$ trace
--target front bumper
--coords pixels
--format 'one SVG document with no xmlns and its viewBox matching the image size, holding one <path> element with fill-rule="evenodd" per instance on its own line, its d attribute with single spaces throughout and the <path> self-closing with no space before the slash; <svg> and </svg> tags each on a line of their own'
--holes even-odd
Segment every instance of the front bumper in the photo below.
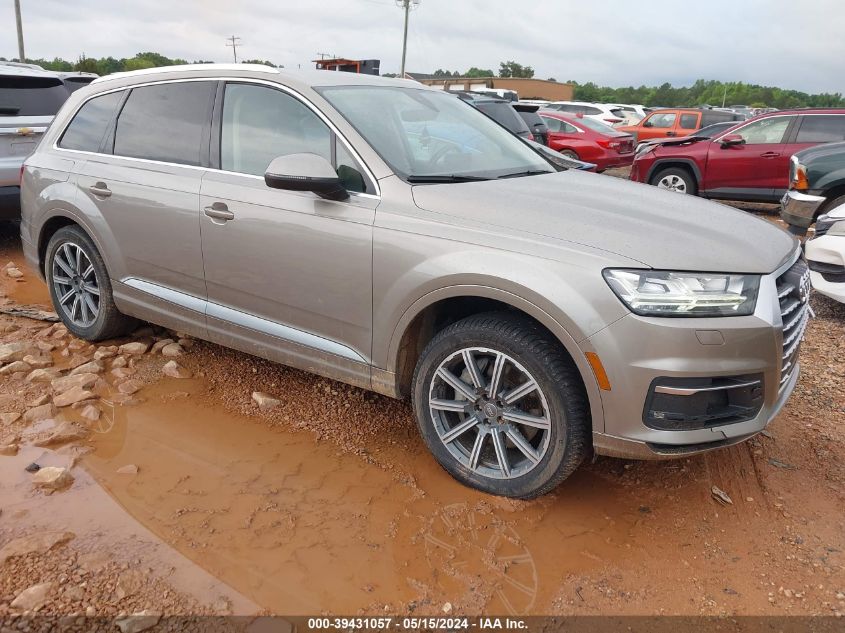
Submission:
<svg viewBox="0 0 845 633">
<path fill-rule="evenodd" d="M 845 304 L 845 237 L 834 235 L 825 235 L 806 242 L 805 249 L 806 255 L 811 267 L 810 277 L 813 288 L 818 292 Z"/>
<path fill-rule="evenodd" d="M 698 318 L 659 318 L 628 315 L 582 342 L 582 351 L 597 353 L 609 376 L 611 391 L 601 391 L 604 427 L 594 429 L 593 444 L 597 453 L 611 456 L 644 459 L 664 459 L 675 458 L 738 443 L 762 431 L 784 406 L 798 380 L 799 370 L 797 364 L 787 371 L 784 360 L 783 320 L 778 295 L 778 277 L 789 269 L 798 257 L 797 251 L 791 261 L 776 272 L 762 277 L 757 307 L 754 314 L 746 317 Z M 647 426 L 645 420 L 646 404 L 654 384 L 670 379 L 733 378 L 745 375 L 760 376 L 763 393 L 759 410 L 749 419 L 684 430 L 662 430 Z"/>
<path fill-rule="evenodd" d="M 826 197 L 807 194 L 793 190 L 789 190 L 781 200 L 781 209 L 780 214 L 782 219 L 790 225 L 803 229 L 809 228 L 814 221 L 820 207 L 825 200 Z"/>
</svg>

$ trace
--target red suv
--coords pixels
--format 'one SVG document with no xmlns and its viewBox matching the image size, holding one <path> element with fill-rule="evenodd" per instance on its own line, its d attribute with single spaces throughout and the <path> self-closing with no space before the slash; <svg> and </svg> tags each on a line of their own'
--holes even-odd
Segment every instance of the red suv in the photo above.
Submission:
<svg viewBox="0 0 845 633">
<path fill-rule="evenodd" d="M 703 139 L 693 136 L 641 146 L 634 160 L 630 176 L 631 180 L 655 185 L 662 188 L 709 198 L 769 202 L 777 203 L 788 188 L 789 160 L 794 153 L 817 144 L 845 140 L 845 109 L 807 109 L 768 113 L 738 124 L 713 138 Z"/>
</svg>

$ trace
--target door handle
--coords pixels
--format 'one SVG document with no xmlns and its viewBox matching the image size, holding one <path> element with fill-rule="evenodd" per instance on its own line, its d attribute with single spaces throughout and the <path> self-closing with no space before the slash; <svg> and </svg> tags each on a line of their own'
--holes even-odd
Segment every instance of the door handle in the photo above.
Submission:
<svg viewBox="0 0 845 633">
<path fill-rule="evenodd" d="M 771 152 L 766 152 L 760 155 L 761 158 L 766 158 L 766 159 L 779 157 L 781 154 L 778 152 L 773 152 L 769 151 Z"/>
<path fill-rule="evenodd" d="M 89 187 L 89 191 L 95 196 L 105 198 L 111 196 L 112 192 L 108 188 L 106 184 L 102 182 L 97 182 L 97 183 Z"/>
<path fill-rule="evenodd" d="M 209 206 L 204 208 L 205 215 L 213 219 L 225 221 L 233 220 L 235 216 L 228 208 L 226 204 L 221 202 L 216 202 Z"/>
<path fill-rule="evenodd" d="M 665 133 L 667 137 L 672 137 L 676 136 L 676 133 L 671 131 L 669 131 Z"/>
</svg>

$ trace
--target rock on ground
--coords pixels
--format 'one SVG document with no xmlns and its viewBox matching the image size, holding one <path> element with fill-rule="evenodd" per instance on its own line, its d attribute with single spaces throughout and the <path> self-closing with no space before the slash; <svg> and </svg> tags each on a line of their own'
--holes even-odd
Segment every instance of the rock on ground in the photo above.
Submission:
<svg viewBox="0 0 845 633">
<path fill-rule="evenodd" d="M 53 446 L 87 438 L 90 434 L 89 430 L 79 425 L 69 421 L 64 421 L 47 437 L 34 443 L 35 446 L 42 447 L 46 447 Z"/>
<path fill-rule="evenodd" d="M 43 467 L 32 478 L 33 484 L 37 487 L 52 490 L 58 490 L 69 486 L 73 481 L 73 477 L 66 468 L 58 467 Z"/>
<path fill-rule="evenodd" d="M 83 389 L 89 389 L 95 384 L 98 379 L 98 375 L 94 373 L 80 373 L 76 374 L 72 373 L 71 375 L 59 378 L 52 381 L 51 386 L 55 393 L 63 393 L 75 387 L 79 387 Z"/>
<path fill-rule="evenodd" d="M 184 353 L 184 349 L 182 347 L 179 343 L 170 343 L 170 344 L 163 346 L 161 350 L 162 355 L 166 357 L 176 357 L 180 356 Z"/>
<path fill-rule="evenodd" d="M 252 398 L 258 405 L 260 410 L 269 410 L 274 408 L 281 404 L 281 401 L 264 392 L 253 392 Z"/>
<path fill-rule="evenodd" d="M 155 626 L 159 622 L 161 615 L 148 610 L 144 610 L 135 614 L 119 617 L 114 620 L 114 624 L 120 629 L 121 633 L 139 633 Z"/>
<path fill-rule="evenodd" d="M 29 409 L 24 415 L 24 421 L 30 423 L 39 421 L 53 417 L 56 412 L 56 408 L 53 403 L 49 403 Z"/>
<path fill-rule="evenodd" d="M 186 378 L 190 378 L 192 375 L 190 371 L 180 365 L 176 361 L 170 360 L 162 368 L 163 373 L 167 376 L 180 379 Z"/>
<path fill-rule="evenodd" d="M 149 344 L 144 342 L 136 341 L 119 346 L 119 354 L 137 355 L 141 355 L 147 352 Z"/>
<path fill-rule="evenodd" d="M 28 611 L 35 610 L 43 606 L 50 601 L 50 597 L 54 586 L 52 582 L 45 582 L 28 588 L 19 593 L 10 605 L 13 608 Z"/>
<path fill-rule="evenodd" d="M 103 371 L 104 367 L 102 363 L 97 360 L 93 360 L 88 362 L 73 369 L 70 373 L 70 375 L 74 375 L 90 373 L 93 374 L 98 374 Z"/>
<path fill-rule="evenodd" d="M 32 534 L 12 540 L 5 544 L 0 550 L 0 564 L 4 563 L 8 558 L 19 556 L 24 556 L 31 553 L 44 553 L 59 545 L 66 543 L 75 537 L 74 532 L 60 531 L 46 531 Z"/>
<path fill-rule="evenodd" d="M 88 400 L 96 396 L 94 393 L 83 388 L 77 385 L 62 393 L 54 397 L 54 404 L 58 407 L 65 407 L 81 401 Z"/>
</svg>

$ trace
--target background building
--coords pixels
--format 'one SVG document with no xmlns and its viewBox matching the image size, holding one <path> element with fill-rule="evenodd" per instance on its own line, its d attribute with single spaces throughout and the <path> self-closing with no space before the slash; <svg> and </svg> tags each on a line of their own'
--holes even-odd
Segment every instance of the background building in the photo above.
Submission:
<svg viewBox="0 0 845 633">
<path fill-rule="evenodd" d="M 494 89 L 512 90 L 517 92 L 520 99 L 542 99 L 552 101 L 563 101 L 572 100 L 574 95 L 574 86 L 570 84 L 531 78 L 501 78 L 497 77 L 477 78 L 454 77 L 444 78 L 418 73 L 405 73 L 409 77 L 427 85 L 453 90 Z"/>
</svg>

